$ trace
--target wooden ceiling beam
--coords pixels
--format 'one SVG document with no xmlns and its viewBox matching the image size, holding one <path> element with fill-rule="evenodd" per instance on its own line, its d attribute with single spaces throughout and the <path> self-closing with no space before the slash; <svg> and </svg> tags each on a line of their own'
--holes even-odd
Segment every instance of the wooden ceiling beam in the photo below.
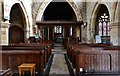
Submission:
<svg viewBox="0 0 120 76">
<path fill-rule="evenodd" d="M 81 26 L 83 23 L 83 21 L 44 21 L 40 22 L 36 22 L 36 24 L 39 28 L 41 26 L 45 27 L 49 27 L 60 26 L 67 27 L 74 26 L 72 27 Z"/>
</svg>

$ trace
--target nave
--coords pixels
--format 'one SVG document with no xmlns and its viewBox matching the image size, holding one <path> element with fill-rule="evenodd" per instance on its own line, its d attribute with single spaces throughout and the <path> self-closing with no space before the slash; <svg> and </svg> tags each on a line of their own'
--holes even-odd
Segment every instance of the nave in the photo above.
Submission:
<svg viewBox="0 0 120 76">
<path fill-rule="evenodd" d="M 36 69 L 36 73 L 35 76 L 74 76 L 76 75 L 74 70 L 76 69 L 74 68 L 72 63 L 68 56 L 70 55 L 66 53 L 69 51 L 65 51 L 67 50 L 63 48 L 65 47 L 53 47 L 51 57 L 50 57 L 45 69 L 44 70 L 44 74 L 38 74 Z M 119 76 L 119 74 L 114 72 L 115 73 L 111 72 L 112 73 L 108 72 L 109 73 L 105 72 L 107 73 L 104 72 L 100 73 L 102 72 L 90 71 L 92 72 L 88 71 L 90 72 L 84 71 L 78 72 L 81 73 L 77 75 L 80 76 Z M 24 75 L 25 76 L 30 76 L 30 72 L 26 71 Z M 15 73 L 11 76 L 19 76 L 18 71 L 17 73 Z M 105 61 L 104 63 L 100 63 L 102 64 L 106 64 Z M 83 48 L 85 44 L 83 44 L 82 46 Z M 92 45 L 93 48 L 95 45 Z M 101 45 L 98 45 L 99 48 Z M 95 62 L 94 65 L 96 65 Z M 110 64 L 108 63 L 107 63 L 108 65 Z M 95 66 L 94 69 L 96 69 Z M 103 56 L 105 56 L 104 54 Z M 99 62 L 98 60 L 97 62 Z M 86 62 L 86 59 L 85 60 Z"/>
<path fill-rule="evenodd" d="M 46 66 L 45 72 L 43 76 L 60 76 L 58 75 L 70 76 L 70 69 L 72 70 L 72 68 L 71 68 L 69 63 L 68 63 L 68 59 L 65 58 L 67 58 L 66 53 L 66 49 L 65 51 L 64 47 L 60 46 L 61 47 L 54 47 L 54 49 L 52 49 L 52 53 L 51 57 L 50 57 L 47 65 Z M 25 75 L 23 76 L 29 76 L 30 74 L 31 73 L 26 71 Z M 12 75 L 15 76 L 19 76 L 17 72 L 16 74 Z M 35 75 L 36 76 L 42 76 L 38 74 L 37 75 L 37 71 Z M 68 68 L 68 64 L 69 65 L 70 68 Z"/>
<path fill-rule="evenodd" d="M 85 0 L 60 0 L 61 2 L 56 2 L 57 0 L 4 0 L 0 0 L 0 76 L 20 76 L 24 74 L 26 76 L 34 75 L 37 76 L 52 76 L 56 75 L 81 76 L 120 76 L 120 62 L 119 58 L 120 56 L 119 52 L 120 48 L 119 21 L 120 14 L 118 9 L 120 4 L 120 0 L 94 0 L 94 2 Z"/>
<path fill-rule="evenodd" d="M 66 52 L 66 49 L 63 48 L 65 47 L 59 46 L 55 47 L 52 49 L 52 54 L 49 60 L 47 65 L 45 66 L 47 66 L 45 70 L 45 72 L 43 76 L 76 76 L 75 74 L 75 70 L 74 72 L 75 68 L 74 70 L 72 64 L 70 61 Z M 82 73 L 78 75 L 77 76 L 119 76 L 119 74 L 115 73 L 109 73 L 105 72 L 107 73 L 92 72 L 88 72 L 82 71 L 84 72 L 80 72 Z M 27 70 L 24 76 L 30 76 L 30 72 L 27 72 Z M 35 76 L 42 76 L 40 75 L 36 72 Z M 12 75 L 14 76 L 20 76 L 17 74 L 19 73 Z"/>
</svg>

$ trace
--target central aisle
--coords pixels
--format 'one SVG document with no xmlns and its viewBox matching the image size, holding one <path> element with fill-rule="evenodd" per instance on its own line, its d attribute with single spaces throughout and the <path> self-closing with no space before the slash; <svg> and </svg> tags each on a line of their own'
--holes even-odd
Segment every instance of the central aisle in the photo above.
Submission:
<svg viewBox="0 0 120 76">
<path fill-rule="evenodd" d="M 62 74 L 69 75 L 69 71 L 65 60 L 64 54 L 66 54 L 66 52 L 63 47 L 54 47 L 54 50 L 53 48 L 52 52 L 54 55 L 53 61 L 50 69 L 49 75 L 58 74 Z"/>
</svg>

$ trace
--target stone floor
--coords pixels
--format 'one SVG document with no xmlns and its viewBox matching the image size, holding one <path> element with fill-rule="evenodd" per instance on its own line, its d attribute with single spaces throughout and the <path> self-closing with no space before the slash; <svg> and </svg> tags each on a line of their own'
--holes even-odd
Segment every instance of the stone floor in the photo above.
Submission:
<svg viewBox="0 0 120 76">
<path fill-rule="evenodd" d="M 54 50 L 53 48 L 52 52 L 54 55 L 53 61 L 51 66 L 49 74 L 50 76 L 56 74 L 58 75 L 59 74 L 69 75 L 69 71 L 64 57 L 64 54 L 66 54 L 66 52 L 63 47 L 54 47 Z"/>
</svg>

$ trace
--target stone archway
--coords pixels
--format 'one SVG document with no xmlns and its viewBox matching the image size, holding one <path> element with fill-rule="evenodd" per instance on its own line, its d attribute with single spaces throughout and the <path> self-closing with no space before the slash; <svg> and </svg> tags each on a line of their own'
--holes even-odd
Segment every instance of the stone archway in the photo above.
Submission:
<svg viewBox="0 0 120 76">
<path fill-rule="evenodd" d="M 66 0 L 67 3 L 68 1 L 68 3 L 73 10 L 74 14 L 75 12 L 76 20 L 78 21 L 82 21 L 82 19 L 83 21 L 82 16 L 79 9 L 75 3 L 74 0 Z M 44 13 L 45 9 L 46 9 L 50 2 L 52 2 L 52 0 L 45 0 L 41 5 L 39 9 L 36 17 L 36 21 L 42 21 L 42 17 Z M 76 32 L 75 37 L 77 37 L 79 36 L 80 38 L 80 29 L 73 28 L 76 29 L 75 34 Z"/>
<path fill-rule="evenodd" d="M 36 21 L 41 21 L 42 17 L 43 14 L 45 10 L 48 5 L 52 0 L 45 0 L 40 7 L 38 13 L 36 17 Z M 70 5 L 74 11 L 77 19 L 77 21 L 82 21 L 82 17 L 79 9 L 73 0 L 67 0 L 67 1 Z"/>
<path fill-rule="evenodd" d="M 96 19 L 99 11 L 100 5 L 104 5 L 107 9 L 109 14 L 109 18 L 111 21 L 111 15 L 110 10 L 106 3 L 100 3 L 98 1 L 95 5 L 91 16 L 90 27 L 89 26 L 90 30 L 89 29 L 90 33 L 89 31 L 90 36 L 90 40 L 92 40 L 89 42 L 94 43 L 95 41 L 95 36 L 94 38 L 95 34 L 95 31 Z"/>
<path fill-rule="evenodd" d="M 26 43 L 27 39 L 28 37 L 29 39 L 29 37 L 32 33 L 33 32 L 32 29 L 32 25 L 30 21 L 29 12 L 27 12 L 27 9 L 24 1 L 23 0 L 19 1 L 15 0 L 12 4 L 11 9 L 15 3 L 16 4 L 17 3 L 18 4 L 20 9 L 21 9 L 22 13 L 22 14 L 24 17 L 24 25 L 25 29 L 24 27 L 25 34 L 25 38 L 24 38 Z M 11 10 L 10 8 L 10 12 Z"/>
<path fill-rule="evenodd" d="M 115 45 L 119 46 L 120 44 L 120 38 L 119 40 L 120 36 L 119 31 L 120 33 L 119 26 L 119 21 L 120 17 L 119 19 L 120 15 L 119 6 L 119 1 L 118 1 L 114 3 L 113 6 L 114 9 L 112 9 L 113 15 L 113 20 L 111 22 L 111 42 L 114 46 Z"/>
<path fill-rule="evenodd" d="M 20 6 L 21 10 L 23 13 L 23 15 L 25 19 L 24 23 L 26 23 L 24 25 L 25 29 L 24 27 L 25 35 L 25 39 L 24 37 L 25 41 L 26 42 L 27 42 L 27 38 L 29 38 L 29 36 L 33 34 L 32 25 L 30 22 L 30 16 L 29 18 L 28 13 L 26 9 L 25 5 L 23 1 L 19 1 L 17 2 Z"/>
<path fill-rule="evenodd" d="M 116 22 L 119 22 L 119 16 L 120 16 L 119 12 L 120 14 L 119 7 L 120 2 L 118 2 L 120 1 L 116 2 L 116 6 L 113 6 L 116 8 L 114 14 L 114 19 L 115 17 L 114 21 Z"/>
<path fill-rule="evenodd" d="M 26 31 L 24 30 L 28 27 L 26 27 L 26 23 L 25 19 L 26 21 L 24 13 L 19 3 L 15 3 L 12 7 L 10 13 L 10 21 L 8 21 L 12 24 L 10 24 L 9 33 L 9 43 L 24 43 L 25 41 L 26 36 L 25 38 Z"/>
</svg>

